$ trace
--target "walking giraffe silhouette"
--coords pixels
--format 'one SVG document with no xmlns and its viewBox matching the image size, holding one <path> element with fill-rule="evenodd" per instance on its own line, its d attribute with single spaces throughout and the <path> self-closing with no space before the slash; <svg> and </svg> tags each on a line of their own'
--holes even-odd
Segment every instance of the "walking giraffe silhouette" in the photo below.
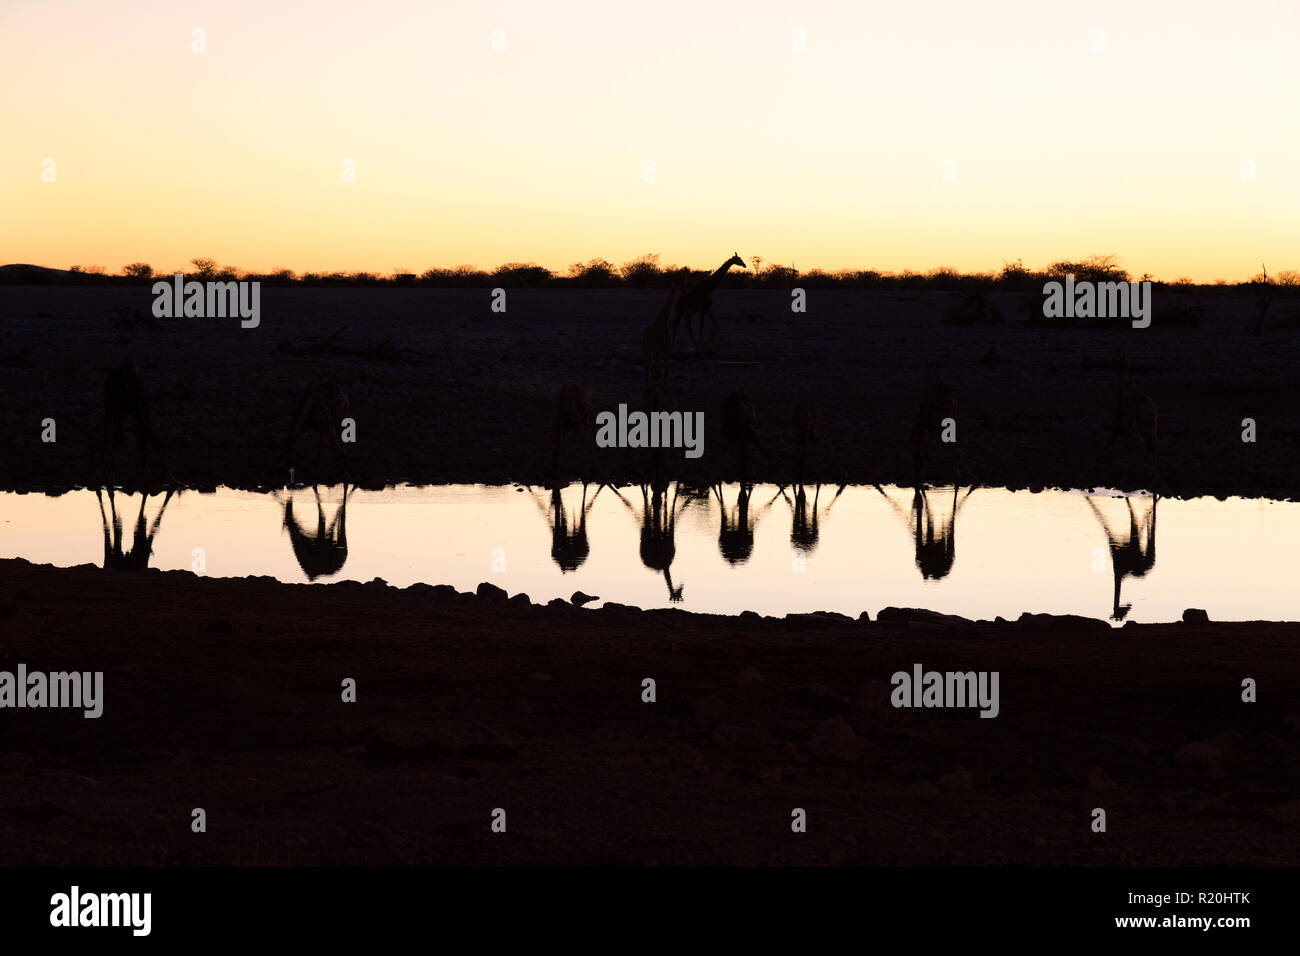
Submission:
<svg viewBox="0 0 1300 956">
<path fill-rule="evenodd" d="M 747 268 L 737 252 L 727 260 L 715 271 L 701 280 L 678 299 L 673 326 L 673 338 L 676 339 L 681 322 L 685 319 L 688 332 L 697 344 L 702 344 L 706 316 L 712 324 L 712 334 L 716 336 L 718 325 L 712 310 L 712 293 L 718 284 L 732 266 Z M 697 336 L 691 329 L 691 316 L 698 316 L 699 331 Z"/>
</svg>

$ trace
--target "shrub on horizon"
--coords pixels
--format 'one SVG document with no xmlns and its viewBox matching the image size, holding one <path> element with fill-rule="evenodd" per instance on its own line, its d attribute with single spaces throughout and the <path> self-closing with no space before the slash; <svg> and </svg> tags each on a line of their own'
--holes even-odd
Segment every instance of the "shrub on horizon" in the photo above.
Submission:
<svg viewBox="0 0 1300 956">
<path fill-rule="evenodd" d="M 595 258 L 585 263 L 580 262 L 571 264 L 568 271 L 569 276 L 584 284 L 603 286 L 614 285 L 618 277 L 617 271 L 613 265 L 602 258 Z"/>
<path fill-rule="evenodd" d="M 1062 261 L 1054 262 L 1046 268 L 1045 273 L 1055 279 L 1063 280 L 1066 275 L 1073 274 L 1076 281 L 1102 282 L 1107 281 L 1129 281 L 1130 273 L 1120 267 L 1115 255 L 1092 255 L 1078 262 Z"/>
<path fill-rule="evenodd" d="M 659 253 L 647 253 L 623 264 L 619 269 L 619 274 L 625 283 L 636 286 L 653 285 L 657 284 L 663 273 L 659 265 Z"/>
<path fill-rule="evenodd" d="M 769 264 L 756 278 L 756 285 L 765 288 L 782 288 L 798 280 L 800 273 L 795 268 L 776 264 Z"/>
<path fill-rule="evenodd" d="M 507 282 L 513 285 L 528 287 L 545 285 L 555 277 L 549 270 L 530 262 L 526 263 L 510 262 L 497 267 L 491 274 L 495 280 Z"/>
</svg>

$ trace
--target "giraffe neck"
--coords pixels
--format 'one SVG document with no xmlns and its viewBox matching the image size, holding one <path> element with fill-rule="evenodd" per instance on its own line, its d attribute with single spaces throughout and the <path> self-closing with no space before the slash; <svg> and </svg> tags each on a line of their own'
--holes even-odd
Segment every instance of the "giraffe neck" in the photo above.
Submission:
<svg viewBox="0 0 1300 956">
<path fill-rule="evenodd" d="M 666 328 L 669 319 L 672 312 L 672 306 L 677 293 L 677 289 L 671 289 L 667 299 L 661 308 L 655 322 L 656 326 Z"/>
<path fill-rule="evenodd" d="M 711 273 L 708 277 L 705 278 L 701 284 L 705 284 L 712 285 L 719 281 L 728 271 L 732 262 L 728 260 Z"/>
<path fill-rule="evenodd" d="M 698 282 L 690 291 L 697 294 L 711 290 L 726 274 L 729 268 L 730 261 L 728 261 Z"/>
</svg>

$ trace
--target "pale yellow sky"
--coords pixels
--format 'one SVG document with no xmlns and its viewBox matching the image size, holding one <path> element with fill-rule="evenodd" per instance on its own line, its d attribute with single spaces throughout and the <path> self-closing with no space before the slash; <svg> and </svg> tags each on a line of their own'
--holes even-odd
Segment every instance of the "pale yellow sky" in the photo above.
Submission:
<svg viewBox="0 0 1300 956">
<path fill-rule="evenodd" d="M 800 267 L 988 270 L 1020 257 L 1028 265 L 1113 252 L 1129 270 L 1205 281 L 1300 268 L 1300 126 L 1293 120 L 1300 87 L 1300 5 L 1293 0 L 1059 4 L 1030 0 L 925 4 L 606 2 L 264 2 L 53 3 L 6 0 L 0 8 L 0 85 L 5 91 L 0 159 L 0 262 L 105 265 L 111 272 L 140 259 L 168 272 L 199 255 L 247 269 L 370 270 L 531 261 L 556 269 L 597 256 L 620 262 L 654 251 L 666 262 L 713 267 L 732 252 Z M 355 182 L 344 181 L 344 160 L 355 162 Z M 203 30 L 204 52 L 193 51 L 195 29 Z"/>
</svg>

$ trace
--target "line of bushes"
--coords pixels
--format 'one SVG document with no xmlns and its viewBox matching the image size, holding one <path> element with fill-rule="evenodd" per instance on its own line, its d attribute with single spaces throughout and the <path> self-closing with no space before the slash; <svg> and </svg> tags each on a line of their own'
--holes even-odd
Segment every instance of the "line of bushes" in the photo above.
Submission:
<svg viewBox="0 0 1300 956">
<path fill-rule="evenodd" d="M 1035 271 L 1019 261 L 1008 262 L 997 272 L 962 273 L 946 266 L 923 273 L 909 270 L 897 273 L 865 269 L 829 272 L 818 269 L 804 271 L 752 257 L 749 270 L 730 272 L 727 287 L 787 289 L 797 286 L 811 289 L 953 291 L 960 292 L 980 289 L 1010 291 L 1041 291 L 1043 283 L 1072 273 L 1077 280 L 1108 281 L 1149 280 L 1164 288 L 1222 288 L 1257 289 L 1266 283 L 1288 293 L 1300 289 L 1300 270 L 1286 270 L 1267 275 L 1262 271 L 1244 282 L 1197 283 L 1184 277 L 1173 281 L 1154 280 L 1149 274 L 1134 276 L 1119 266 L 1114 256 L 1093 256 L 1077 261 L 1062 260 Z M 658 255 L 648 254 L 618 266 L 599 258 L 573 264 L 562 274 L 532 263 L 509 262 L 487 271 L 469 265 L 428 269 L 418 274 L 400 267 L 387 274 L 364 272 L 296 272 L 282 267 L 263 273 L 245 271 L 202 257 L 191 260 L 185 276 L 201 281 L 257 280 L 268 286 L 364 286 L 586 288 L 666 287 L 674 282 L 691 283 L 707 274 L 707 270 L 660 265 Z M 165 278 L 173 273 L 156 272 L 148 263 L 138 262 L 124 266 L 119 274 L 110 276 L 102 266 L 74 266 L 64 270 L 22 265 L 0 266 L 0 284 L 131 284 Z"/>
</svg>

